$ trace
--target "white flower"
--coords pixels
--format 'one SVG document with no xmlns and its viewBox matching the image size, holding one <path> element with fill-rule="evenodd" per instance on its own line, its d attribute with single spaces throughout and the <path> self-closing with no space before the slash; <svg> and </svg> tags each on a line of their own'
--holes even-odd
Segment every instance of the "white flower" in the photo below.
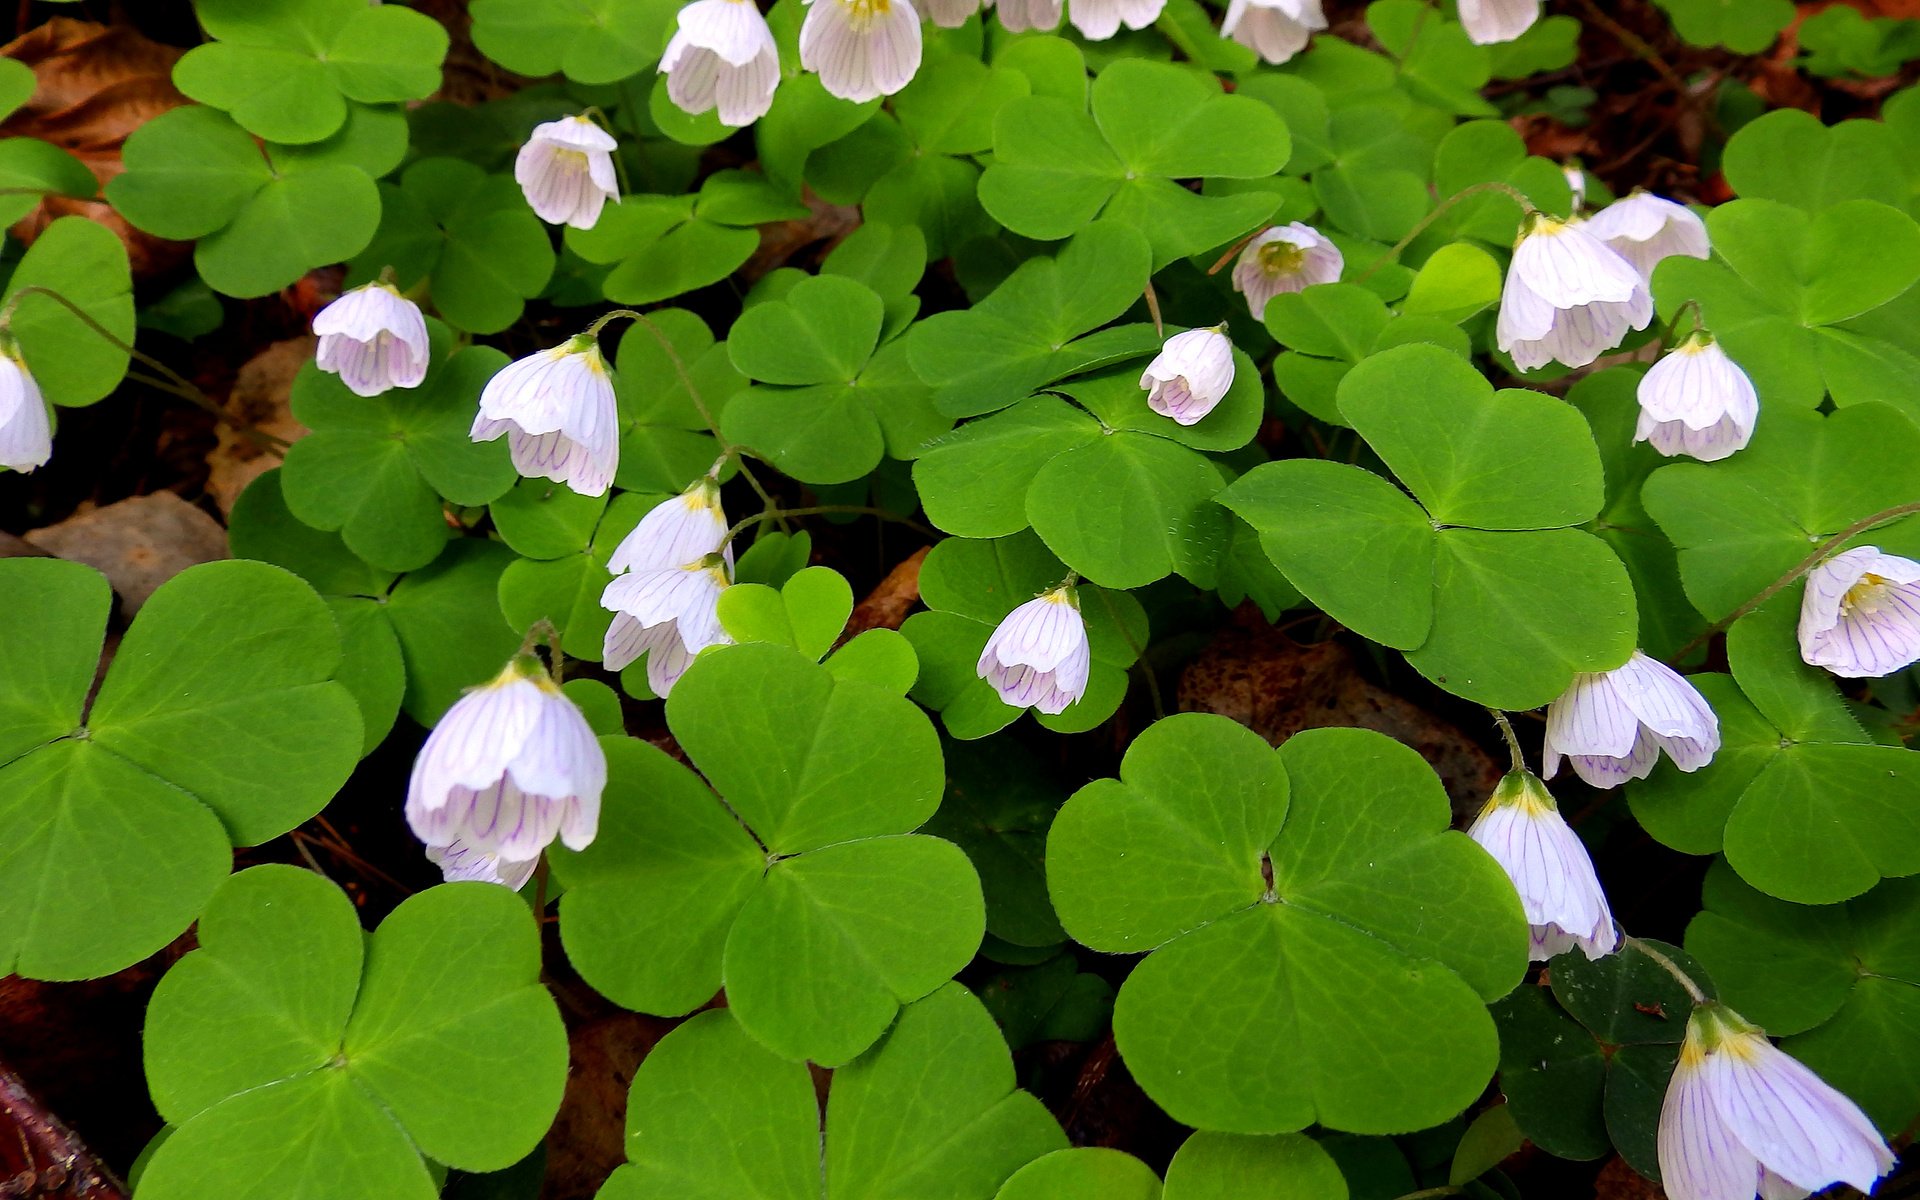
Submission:
<svg viewBox="0 0 1920 1200">
<path fill-rule="evenodd" d="M 1752 437 L 1758 414 L 1758 397 L 1753 384 L 1710 335 L 1698 331 L 1662 359 L 1642 379 L 1637 389 L 1640 411 L 1634 442 L 1647 441 L 1664 456 L 1684 454 L 1705 462 L 1719 461 L 1744 448 Z"/>
<path fill-rule="evenodd" d="M 1672 669 L 1636 650 L 1626 664 L 1609 672 L 1577 674 L 1566 692 L 1548 707 L 1544 750 L 1545 778 L 1554 778 L 1564 754 L 1577 775 L 1594 786 L 1605 788 L 1648 776 L 1663 748 L 1679 770 L 1690 773 L 1708 764 L 1721 744 L 1717 715 L 1696 689 Z"/>
<path fill-rule="evenodd" d="M 780 77 L 777 48 L 771 30 L 753 0 L 695 0 L 679 11 L 676 30 L 662 57 L 659 69 L 668 76 L 668 97 L 687 113 L 698 114 L 717 107 L 721 123 L 736 127 L 749 125 L 767 112 Z"/>
<path fill-rule="evenodd" d="M 611 153 L 618 146 L 613 137 L 584 116 L 573 116 L 536 126 L 515 160 L 515 177 L 535 213 L 545 222 L 590 229 L 595 225 L 607 199 L 619 202 L 619 190 Z"/>
<path fill-rule="evenodd" d="M 1300 222 L 1268 229 L 1251 240 L 1238 257 L 1232 273 L 1232 287 L 1245 295 L 1252 318 L 1262 321 L 1267 306 L 1275 295 L 1303 291 L 1306 287 L 1337 282 L 1345 268 L 1342 252 L 1315 229 Z"/>
<path fill-rule="evenodd" d="M 315 363 L 321 370 L 336 374 L 351 391 L 362 397 L 376 396 L 392 388 L 417 388 L 425 378 L 430 354 L 428 331 L 420 308 L 385 282 L 374 282 L 344 293 L 314 316 L 313 329 L 319 338 Z"/>
<path fill-rule="evenodd" d="M 717 606 L 721 592 L 729 585 L 727 570 L 719 555 L 710 554 L 698 561 L 671 567 L 633 571 L 615 578 L 603 591 L 600 605 L 615 614 L 604 641 L 603 664 L 610 670 L 621 670 L 646 652 L 648 684 L 657 695 L 665 698 L 701 650 L 733 641 L 720 625 Z"/>
<path fill-rule="evenodd" d="M 1230 37 L 1258 53 L 1267 63 L 1277 65 L 1286 62 L 1307 47 L 1312 32 L 1328 28 L 1321 0 L 1231 0 L 1220 30 L 1222 36 Z"/>
<path fill-rule="evenodd" d="M 1512 41 L 1524 34 L 1541 16 L 1542 0 L 1459 0 L 1459 15 L 1471 42 L 1484 45 Z"/>
<path fill-rule="evenodd" d="M 817 72 L 825 89 L 832 95 L 857 103 L 898 92 L 912 79 L 921 62 L 922 38 L 918 14 L 910 0 L 803 0 L 809 7 L 800 33 L 799 50 L 803 68 Z"/>
<path fill-rule="evenodd" d="M 487 879 L 517 887 L 556 834 L 569 849 L 583 849 L 595 839 L 607 766 L 604 752 L 580 711 L 536 664 L 516 659 L 493 680 L 468 692 L 442 716 L 415 760 L 405 807 L 407 821 L 448 879 Z"/>
<path fill-rule="evenodd" d="M 982 0 L 922 0 L 921 6 L 930 20 L 937 26 L 943 28 L 956 28 L 964 24 L 969 17 L 983 8 Z M 993 0 L 984 0 L 988 6 Z"/>
<path fill-rule="evenodd" d="M 1151 409 L 1183 426 L 1195 425 L 1217 406 L 1233 382 L 1235 370 L 1231 343 L 1219 327 L 1185 331 L 1166 340 L 1161 351 L 1141 375 L 1140 387 L 1149 391 L 1148 404 Z"/>
<path fill-rule="evenodd" d="M 1656 264 L 1668 257 L 1683 256 L 1704 259 L 1711 257 L 1708 231 L 1700 217 L 1684 206 L 1643 191 L 1638 191 L 1593 215 L 1586 223 L 1587 231 L 1632 263 L 1649 282 Z"/>
<path fill-rule="evenodd" d="M 561 345 L 514 362 L 495 374 L 484 387 L 470 436 L 475 442 L 491 441 L 507 433 L 514 467 L 524 476 L 556 480 L 582 495 L 597 496 L 607 491 L 618 464 L 618 415 L 614 389 L 595 337 L 582 334 Z"/>
<path fill-rule="evenodd" d="M 1569 189 L 1573 210 L 1577 214 L 1585 207 L 1588 188 L 1588 178 L 1584 170 L 1578 166 L 1570 163 L 1563 165 L 1562 172 Z"/>
<path fill-rule="evenodd" d="M 1021 605 L 1004 618 L 988 640 L 977 665 L 977 674 L 988 681 L 1006 704 L 1016 707 L 1031 707 L 1047 714 L 1058 714 L 1084 696 L 1090 669 L 1090 648 L 1075 589 L 1063 585 Z"/>
<path fill-rule="evenodd" d="M 23 473 L 35 470 L 50 460 L 52 448 L 50 418 L 39 388 L 10 338 L 0 334 L 0 466 Z"/>
<path fill-rule="evenodd" d="M 1847 678 L 1875 678 L 1920 662 L 1920 561 L 1881 553 L 1875 546 L 1860 546 L 1826 560 L 1808 575 L 1797 632 L 1804 662 Z"/>
<path fill-rule="evenodd" d="M 720 500 L 720 487 L 711 473 L 695 481 L 684 492 L 653 507 L 618 545 L 606 564 L 612 573 L 657 570 L 696 562 L 710 554 L 722 553 L 729 568 L 733 562 L 731 544 L 724 546 L 728 525 Z"/>
<path fill-rule="evenodd" d="M 1620 944 L 1611 913 L 1585 846 L 1561 815 L 1543 783 L 1529 772 L 1516 770 L 1505 776 L 1468 832 L 1504 869 L 1518 892 L 1530 928 L 1532 960 L 1545 960 L 1578 946 L 1590 960 L 1612 953 Z"/>
<path fill-rule="evenodd" d="M 1697 1007 L 1689 1021 L 1680 1056 L 1666 1094 L 1658 1128 L 1657 1146 L 1663 1186 L 1671 1200 L 1794 1200 L 1842 1181 L 1865 1193 L 1894 1166 L 1895 1158 L 1870 1120 L 1854 1102 L 1766 1039 L 1764 1033 L 1716 1001 Z"/>
<path fill-rule="evenodd" d="M 1586 366 L 1620 342 L 1629 329 L 1644 329 L 1653 317 L 1653 302 L 1645 281 L 1633 265 L 1577 224 L 1534 213 L 1516 248 L 1506 281 L 1496 332 L 1497 346 L 1512 356 L 1518 368 L 1526 372 L 1556 361 L 1573 368 Z"/>
<path fill-rule="evenodd" d="M 1064 0 L 997 0 L 996 7 L 1002 27 L 1009 32 L 1016 33 L 1030 31 L 1051 31 L 1059 26 Z"/>
<path fill-rule="evenodd" d="M 1166 0 L 1072 0 L 1067 9 L 1068 21 L 1088 40 L 1106 40 L 1116 35 L 1122 22 L 1131 30 L 1140 30 L 1154 23 L 1164 9 Z"/>
</svg>

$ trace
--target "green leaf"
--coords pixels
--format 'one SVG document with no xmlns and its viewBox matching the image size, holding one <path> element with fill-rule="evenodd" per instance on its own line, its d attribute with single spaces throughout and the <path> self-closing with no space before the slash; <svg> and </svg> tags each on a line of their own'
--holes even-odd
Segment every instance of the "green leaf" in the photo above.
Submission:
<svg viewBox="0 0 1920 1200">
<path fill-rule="evenodd" d="M 723 280 L 748 259 L 759 243 L 755 230 L 726 227 L 694 215 L 691 196 L 626 196 L 621 204 L 608 207 L 591 230 L 567 229 L 565 244 L 588 262 L 613 266 L 602 284 L 606 299 L 625 304 L 652 304 Z"/>
<path fill-rule="evenodd" d="M 850 382 L 858 375 L 876 346 L 884 313 L 881 298 L 863 283 L 837 275 L 822 275 L 801 281 L 784 300 L 759 304 L 748 309 L 734 326 L 728 341 L 729 355 L 736 368 L 748 377 L 766 383 L 800 385 Z"/>
<path fill-rule="evenodd" d="M 64 149 L 35 138 L 18 137 L 0 140 L 0 188 L 6 189 L 6 194 L 0 196 L 0 222 L 11 225 L 40 205 L 44 196 L 55 195 L 91 199 L 98 193 L 99 183 L 88 168 Z"/>
<path fill-rule="evenodd" d="M 1545 988 L 1521 986 L 1491 1006 L 1501 1037 L 1500 1088 L 1515 1123 L 1529 1140 L 1556 1157 L 1578 1160 L 1599 1159 L 1612 1151 L 1602 1110 L 1607 1063 L 1602 1045 L 1579 1024 L 1554 1004 Z"/>
<path fill-rule="evenodd" d="M 622 422 L 620 466 L 614 483 L 624 489 L 674 493 L 707 469 L 721 455 L 709 429 L 708 416 L 720 414 L 747 382 L 732 366 L 725 346 L 716 344 L 704 321 L 683 309 L 662 309 L 648 313 L 649 324 L 633 331 L 635 336 L 619 345 L 615 381 Z"/>
<path fill-rule="evenodd" d="M 1063 562 L 1088 579 L 1105 587 L 1120 589 L 1143 586 L 1176 572 L 1200 586 L 1211 586 L 1226 536 L 1225 520 L 1212 502 L 1223 481 L 1215 465 L 1201 454 L 1160 437 L 1116 431 L 1049 459 L 1036 473 L 1026 496 L 1026 517 L 1036 533 Z"/>
<path fill-rule="evenodd" d="M 1724 167 L 1730 184 L 1741 197 L 1775 200 L 1817 213 L 1845 200 L 1868 199 L 1903 208 L 1907 199 L 1903 151 L 1893 131 L 1879 122 L 1850 119 L 1829 126 L 1807 113 L 1791 108 L 1769 113 L 1742 126 L 1726 146 Z M 1793 16 L 1789 5 L 1782 0 L 1757 0 L 1761 4 L 1784 13 L 1782 25 Z"/>
<path fill-rule="evenodd" d="M 1429 256 L 1416 275 L 1401 311 L 1408 314 L 1430 316 L 1457 324 L 1497 303 L 1501 293 L 1502 275 L 1498 263 L 1485 251 L 1470 243 L 1456 242 L 1441 247 Z"/>
<path fill-rule="evenodd" d="M 25 253 L 7 283 L 4 300 L 20 298 L 9 327 L 45 399 L 55 405 L 78 406 L 94 403 L 112 392 L 126 374 L 129 354 L 100 336 L 64 304 L 47 295 L 23 292 L 32 287 L 56 293 L 124 343 L 133 342 L 135 322 L 130 269 L 124 244 L 106 227 L 82 217 L 60 217 L 48 225 Z"/>
<path fill-rule="evenodd" d="M 110 973 L 160 948 L 189 922 L 229 868 L 231 845 L 256 845 L 312 817 L 345 779 L 359 756 L 361 737 L 354 698 L 332 677 L 340 661 L 340 640 L 324 603 L 296 577 L 263 563 L 221 562 L 190 568 L 155 591 L 121 642 L 89 712 L 85 706 L 112 598 L 103 580 L 90 569 L 56 560 L 16 559 L 0 564 L 0 590 L 21 622 L 22 648 L 0 678 L 0 709 L 9 715 L 0 803 L 0 880 L 0 964 L 35 978 L 79 978 Z M 219 657 L 201 652 L 208 644 L 223 647 Z"/>
<path fill-rule="evenodd" d="M 1157 723 L 1133 742 L 1118 780 L 1097 780 L 1067 801 L 1048 836 L 1048 879 L 1062 924 L 1078 941 L 1110 953 L 1153 951 L 1129 976 L 1116 1004 L 1115 1037 L 1136 1079 L 1176 1120 L 1240 1134 L 1287 1132 L 1314 1123 L 1367 1133 L 1421 1128 L 1448 1118 L 1479 1094 L 1496 1063 L 1497 1042 L 1483 1003 L 1509 990 L 1525 966 L 1519 907 L 1500 869 L 1450 825 L 1445 793 L 1419 756 L 1377 733 L 1318 729 L 1294 736 L 1277 755 L 1260 736 L 1219 716 L 1183 714 Z"/>
<path fill-rule="evenodd" d="M 599 603 L 610 576 L 606 564 L 621 541 L 663 496 L 624 492 L 605 505 L 604 515 L 595 510 L 598 520 L 563 553 L 545 561 L 522 559 L 509 563 L 500 576 L 499 605 L 511 628 L 529 629 L 544 618 L 562 634 L 562 651 L 570 657 L 598 662 L 613 614 Z M 576 496 L 567 489 L 537 480 L 556 496 Z"/>
<path fill-rule="evenodd" d="M 1112 986 L 1095 974 L 1078 972 L 1072 955 L 1058 954 L 1032 967 L 1017 967 L 1001 972 L 981 984 L 977 989 L 983 1003 L 1001 1026 L 1009 1045 L 1017 1050 L 1041 1041 L 1089 1042 L 1104 1037 L 1110 1025 L 1114 993 Z M 1025 954 L 1054 955 L 1058 944 L 1048 947 L 1016 949 L 1015 958 Z"/>
<path fill-rule="evenodd" d="M 10 115 L 28 102 L 37 87 L 37 78 L 31 67 L 19 60 L 8 58 L 0 67 L 0 119 Z"/>
<path fill-rule="evenodd" d="M 1223 1133 L 1199 1132 L 1189 1137 L 1175 1154 L 1166 1171 L 1165 1200 L 1347 1200 L 1349 1187 L 1334 1159 L 1312 1139 L 1298 1135 L 1253 1136 Z"/>
<path fill-rule="evenodd" d="M 989 538 L 1009 535 L 1027 527 L 1026 502 L 1029 483 L 1042 466 L 1060 454 L 1092 443 L 1101 436 L 1100 423 L 1082 411 L 1052 396 L 1035 396 L 993 415 L 966 424 L 934 443 L 913 465 L 914 484 L 929 518 L 936 527 L 964 538 Z"/>
<path fill-rule="evenodd" d="M 536 77 L 562 73 L 582 84 L 616 83 L 652 65 L 664 46 L 675 5 L 657 3 L 626 3 L 616 0 L 477 0 L 472 7 L 474 43 L 484 54 L 512 72 Z"/>
<path fill-rule="evenodd" d="M 200 923 L 200 947 L 178 962 L 157 988 L 146 1019 L 146 1064 L 156 1103 L 176 1130 L 147 1163 L 141 1191 L 160 1197 L 197 1195 L 209 1188 L 240 1199 L 293 1194 L 339 1200 L 400 1184 L 406 1196 L 433 1196 L 424 1155 L 470 1170 L 498 1170 L 531 1151 L 557 1110 L 566 1075 L 566 1040 L 558 1012 L 539 980 L 538 940 L 525 906 L 509 892 L 480 883 L 433 888 L 404 901 L 364 944 L 352 905 L 325 879 L 293 867 L 264 865 L 232 877 L 214 897 Z M 503 1068 L 518 1081 L 511 1090 L 489 1085 Z M 442 970 L 449 955 L 463 965 L 456 975 Z M 287 1157 L 288 1145 L 304 1147 L 308 1154 Z"/>
<path fill-rule="evenodd" d="M 490 679 L 516 650 L 524 632 L 508 625 L 498 602 L 499 580 L 514 556 L 504 545 L 476 539 L 453 541 L 430 566 L 405 576 L 394 588 L 385 605 L 406 665 L 405 711 L 418 723 L 431 727 L 464 690 Z"/>
<path fill-rule="evenodd" d="M 1065 937 L 1048 899 L 1044 869 L 1045 835 L 1062 796 L 1047 780 L 1040 762 L 1014 742 L 1002 739 L 989 747 L 949 746 L 945 750 L 948 767 L 947 789 L 939 813 L 925 825 L 926 832 L 950 840 L 964 849 L 979 875 L 987 907 L 986 928 L 991 935 L 1021 946 L 1046 946 L 1061 942 Z"/>
<path fill-rule="evenodd" d="M 224 114 L 207 107 L 189 105 L 166 111 L 143 124 L 128 137 L 123 150 L 124 173 L 109 181 L 105 194 L 112 206 L 138 228 L 161 237 L 187 241 L 209 235 L 231 222 L 274 174 L 264 153 L 249 135 Z"/>
<path fill-rule="evenodd" d="M 1160 1180 L 1150 1167 L 1128 1153 L 1101 1147 L 1079 1147 L 1055 1151 L 1031 1162 L 1010 1177 L 997 1194 L 997 1200 L 1160 1200 L 1162 1192 Z"/>
<path fill-rule="evenodd" d="M 1522 1149 L 1525 1140 L 1508 1106 L 1503 1104 L 1484 1111 L 1475 1119 L 1461 1139 L 1449 1170 L 1449 1184 L 1459 1186 L 1479 1178 Z"/>
</svg>

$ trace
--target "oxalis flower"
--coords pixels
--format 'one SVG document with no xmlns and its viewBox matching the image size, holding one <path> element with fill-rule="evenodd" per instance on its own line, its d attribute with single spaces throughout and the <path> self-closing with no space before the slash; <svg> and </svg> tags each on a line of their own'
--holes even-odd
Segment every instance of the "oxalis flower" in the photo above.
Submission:
<svg viewBox="0 0 1920 1200">
<path fill-rule="evenodd" d="M 1733 362 L 1710 334 L 1699 330 L 1663 358 L 1643 377 L 1637 389 L 1640 411 L 1634 442 L 1647 441 L 1664 456 L 1687 455 L 1707 463 L 1723 459 L 1748 445 L 1758 419 L 1758 396 L 1750 378 Z"/>
<path fill-rule="evenodd" d="M 679 11 L 676 31 L 663 54 L 659 69 L 668 76 L 668 97 L 687 113 L 698 114 L 717 108 L 720 122 L 733 128 L 750 124 L 768 111 L 780 77 L 777 48 L 771 30 L 753 0 L 695 0 Z"/>
<path fill-rule="evenodd" d="M 1067 9 L 1068 22 L 1088 40 L 1104 40 L 1115 36 L 1123 23 L 1129 30 L 1140 30 L 1154 23 L 1164 9 L 1166 0 L 1072 0 Z"/>
<path fill-rule="evenodd" d="M 557 837 L 570 849 L 584 849 L 595 837 L 607 770 L 605 754 L 582 714 L 530 655 L 521 655 L 491 681 L 467 692 L 439 721 L 415 760 L 405 807 L 407 821 L 447 879 L 479 879 L 516 887 L 525 882 L 541 852 Z"/>
<path fill-rule="evenodd" d="M 699 560 L 672 567 L 636 570 L 616 577 L 603 591 L 600 605 L 615 614 L 603 644 L 603 664 L 610 670 L 621 670 L 646 653 L 648 683 L 657 696 L 666 697 L 700 651 L 715 645 L 731 644 L 732 639 L 721 626 L 716 608 L 722 591 L 730 585 L 728 565 L 721 555 L 711 552 Z"/>
<path fill-rule="evenodd" d="M 1875 546 L 1860 546 L 1827 559 L 1808 575 L 1797 633 L 1804 661 L 1846 678 L 1878 678 L 1920 661 L 1920 562 L 1883 553 Z"/>
<path fill-rule="evenodd" d="M 1090 648 L 1075 588 L 1064 584 L 1021 605 L 1003 619 L 989 639 L 977 664 L 977 674 L 988 681 L 1006 704 L 1055 715 L 1083 698 L 1090 672 Z"/>
<path fill-rule="evenodd" d="M 1327 28 L 1321 0 L 1231 0 L 1220 30 L 1222 36 L 1229 37 L 1255 51 L 1267 63 L 1277 65 L 1286 62 L 1308 46 L 1312 32 Z M 1240 289 L 1236 270 L 1236 289 Z M 1296 223 L 1292 228 L 1305 229 Z"/>
<path fill-rule="evenodd" d="M 478 443 L 508 435 L 512 461 L 523 477 L 552 479 L 587 497 L 605 493 L 610 485 L 618 463 L 618 413 L 613 385 L 593 334 L 581 334 L 556 347 L 513 362 L 492 377 L 481 392 L 479 411 L 469 436 Z"/>
<path fill-rule="evenodd" d="M 1497 347 L 1510 354 L 1519 370 L 1533 370 L 1555 361 L 1574 368 L 1586 366 L 1619 343 L 1629 330 L 1646 328 L 1653 316 L 1653 303 L 1645 281 L 1633 265 L 1577 224 L 1536 213 L 1531 215 L 1516 248 L 1506 281 L 1496 332 Z"/>
<path fill-rule="evenodd" d="M 720 486 L 712 473 L 701 477 L 679 495 L 654 506 L 618 545 L 608 561 L 608 569 L 617 575 L 623 572 L 657 570 L 695 562 L 710 554 L 721 553 L 729 570 L 733 562 L 731 544 L 725 544 L 728 525 L 720 500 Z"/>
<path fill-rule="evenodd" d="M 1649 775 L 1663 748 L 1679 770 L 1690 773 L 1708 764 L 1721 744 L 1717 716 L 1698 691 L 1674 670 L 1636 650 L 1626 664 L 1609 672 L 1577 674 L 1568 690 L 1548 707 L 1544 754 L 1544 778 L 1553 779 L 1564 755 L 1576 774 L 1595 787 L 1607 788 Z"/>
<path fill-rule="evenodd" d="M 825 89 L 834 96 L 858 103 L 899 92 L 914 76 L 921 61 L 922 41 L 918 12 L 909 0 L 803 0 L 809 7 L 798 39 L 802 68 L 817 72 Z"/>
<path fill-rule="evenodd" d="M 1008 32 L 1051 31 L 1060 25 L 1064 0 L 997 0 L 995 7 L 1002 25 Z"/>
<path fill-rule="evenodd" d="M 1508 42 L 1517 39 L 1536 23 L 1542 12 L 1541 0 L 1459 0 L 1459 16 L 1471 41 L 1482 45 Z"/>
<path fill-rule="evenodd" d="M 1698 1005 L 1689 1020 L 1680 1056 L 1667 1090 L 1658 1127 L 1657 1146 L 1663 1186 L 1671 1200 L 1775 1200 L 1802 1197 L 1841 1181 L 1864 1192 L 1893 1167 L 1895 1156 L 1857 1104 L 1771 1043 L 1762 1031 L 1719 1002 Z"/>
<path fill-rule="evenodd" d="M 1222 331 L 1224 326 L 1190 330 L 1167 339 L 1158 355 L 1141 375 L 1140 386 L 1148 391 L 1148 406 L 1155 412 L 1188 427 L 1205 418 L 1225 396 L 1235 378 L 1232 345 Z"/>
<path fill-rule="evenodd" d="M 12 337 L 0 330 L 0 465 L 17 472 L 30 472 L 45 464 L 51 457 L 52 435 L 48 411 L 39 388 L 26 366 Z"/>
<path fill-rule="evenodd" d="M 589 229 L 595 225 L 607 199 L 619 202 L 619 189 L 611 153 L 618 146 L 612 136 L 584 116 L 573 116 L 538 125 L 517 155 L 514 175 L 534 212 L 545 222 Z"/>
<path fill-rule="evenodd" d="M 319 337 L 315 360 L 319 369 L 336 374 L 349 389 L 359 396 L 372 397 L 394 388 L 417 388 L 425 378 L 430 354 L 428 330 L 420 308 L 386 282 L 374 282 L 345 292 L 315 315 L 312 328 Z"/>
<path fill-rule="evenodd" d="M 956 28 L 964 24 L 969 17 L 991 4 L 993 0 L 985 0 L 985 5 L 979 0 L 921 0 L 921 7 L 927 17 L 937 26 L 943 28 Z"/>
<path fill-rule="evenodd" d="M 1530 772 L 1516 769 L 1505 776 L 1467 833 L 1493 856 L 1514 883 L 1531 931 L 1531 959 L 1546 960 L 1577 946 L 1591 960 L 1612 953 L 1619 945 L 1619 935 L 1586 847 L 1561 815 L 1542 781 Z"/>
<path fill-rule="evenodd" d="M 1586 221 L 1586 230 L 1628 260 L 1649 282 L 1656 264 L 1675 255 L 1707 260 L 1710 256 L 1709 234 L 1701 218 L 1684 206 L 1643 191 L 1638 191 L 1610 205 Z"/>
<path fill-rule="evenodd" d="M 1288 225 L 1271 228 L 1254 237 L 1240 253 L 1232 273 L 1232 287 L 1245 295 L 1252 318 L 1263 321 L 1267 305 L 1278 294 L 1298 292 L 1312 286 L 1337 282 L 1344 269 L 1343 253 L 1315 229 L 1298 221 Z"/>
</svg>

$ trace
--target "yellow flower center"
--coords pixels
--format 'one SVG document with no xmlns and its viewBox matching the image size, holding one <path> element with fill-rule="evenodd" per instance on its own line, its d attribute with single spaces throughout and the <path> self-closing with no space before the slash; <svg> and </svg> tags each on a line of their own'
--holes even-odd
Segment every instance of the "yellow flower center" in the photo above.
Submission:
<svg viewBox="0 0 1920 1200">
<path fill-rule="evenodd" d="M 845 6 L 856 27 L 863 28 L 877 19 L 886 15 L 890 9 L 890 0 L 840 0 Z"/>
<path fill-rule="evenodd" d="M 566 168 L 571 171 L 584 172 L 588 170 L 588 157 L 585 151 L 557 146 L 554 151 L 555 158 Z"/>
<path fill-rule="evenodd" d="M 1851 616 L 1855 611 L 1870 615 L 1878 612 L 1885 597 L 1889 581 L 1883 577 L 1868 571 L 1842 596 L 1841 616 Z"/>
<path fill-rule="evenodd" d="M 1301 270 L 1305 260 L 1305 252 L 1301 247 L 1285 241 L 1276 241 L 1261 247 L 1258 253 L 1258 261 L 1263 271 L 1270 275 L 1290 275 Z"/>
</svg>

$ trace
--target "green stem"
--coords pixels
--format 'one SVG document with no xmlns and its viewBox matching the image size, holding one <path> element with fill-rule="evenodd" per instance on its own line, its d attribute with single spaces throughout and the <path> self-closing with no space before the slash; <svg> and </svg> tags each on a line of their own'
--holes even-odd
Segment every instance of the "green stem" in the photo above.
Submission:
<svg viewBox="0 0 1920 1200">
<path fill-rule="evenodd" d="M 914 520 L 876 507 L 853 505 L 818 505 L 787 508 L 773 508 L 740 521 L 729 528 L 722 542 L 723 546 L 730 544 L 738 535 L 755 525 L 771 519 L 815 515 L 865 515 L 903 525 L 927 537 L 938 538 L 938 533 Z"/>
<path fill-rule="evenodd" d="M 1497 709 L 1489 709 L 1509 749 L 1512 769 L 1517 772 L 1527 770 L 1523 752 L 1515 731 L 1505 712 Z"/>
<path fill-rule="evenodd" d="M 1441 217 L 1462 202 L 1480 195 L 1495 192 L 1508 196 L 1522 208 L 1524 215 L 1538 211 L 1527 195 L 1507 182 L 1495 180 L 1474 184 L 1447 198 L 1417 222 L 1411 230 L 1354 281 L 1364 285 L 1385 265 L 1394 260 Z"/>
<path fill-rule="evenodd" d="M 1853 523 L 1825 540 L 1797 565 L 1766 588 L 1691 640 L 1667 660 L 1671 664 L 1677 664 L 1717 634 L 1724 632 L 1740 619 L 1754 611 L 1823 562 L 1835 549 L 1854 537 L 1887 522 L 1920 512 L 1920 502 L 1911 502 L 1883 510 Z"/>
<path fill-rule="evenodd" d="M 1703 316 L 1698 299 L 1689 298 L 1681 306 L 1662 330 L 1661 343 L 1664 348 L 1670 348 L 1677 344 L 1675 337 L 1681 320 L 1690 314 L 1693 316 L 1694 326 L 1689 332 L 1689 336 L 1704 329 Z"/>
<path fill-rule="evenodd" d="M 1634 950 L 1659 965 L 1683 987 L 1696 1005 L 1707 1002 L 1710 998 L 1688 974 L 1669 956 L 1636 937 L 1625 935 L 1622 939 L 1622 947 Z"/>
</svg>

